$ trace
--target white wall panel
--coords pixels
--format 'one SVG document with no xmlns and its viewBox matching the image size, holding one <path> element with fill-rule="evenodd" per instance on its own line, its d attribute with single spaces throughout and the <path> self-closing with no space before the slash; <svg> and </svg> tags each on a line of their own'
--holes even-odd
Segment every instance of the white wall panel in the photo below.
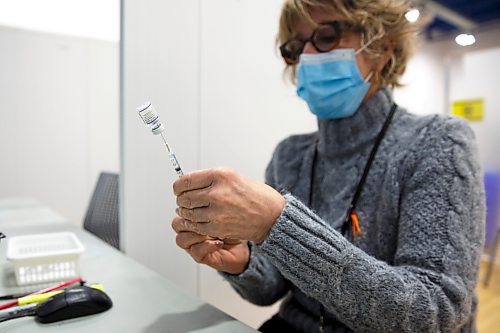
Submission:
<svg viewBox="0 0 500 333">
<path fill-rule="evenodd" d="M 44 198 L 50 207 L 58 207 L 60 212 L 73 222 L 78 223 L 85 209 L 85 194 L 89 194 L 87 161 L 89 154 L 89 148 L 87 140 L 87 132 L 88 120 L 86 112 L 87 101 L 86 90 L 86 74 L 87 64 L 85 40 L 39 33 L 19 33 L 18 66 L 17 73 L 18 84 L 14 89 L 18 94 L 18 151 L 26 154 L 30 158 L 20 158 L 17 171 L 22 178 L 19 182 L 19 191 L 27 192 L 36 198 Z"/>
<path fill-rule="evenodd" d="M 0 180 L 0 195 L 4 196 L 10 194 L 17 195 L 16 185 L 19 181 L 19 176 L 16 171 L 17 167 L 17 161 L 20 155 L 18 148 L 18 120 L 19 109 L 17 103 L 17 99 L 13 97 L 13 89 L 19 85 L 17 72 L 18 64 L 17 52 L 18 44 L 17 35 L 13 30 L 9 29 L 0 28 L 0 39 L 2 42 L 2 48 L 0 48 L 0 62 L 2 70 L 0 77 L 0 116 Z"/>
<path fill-rule="evenodd" d="M 397 103 L 411 112 L 419 115 L 438 114 L 445 114 L 447 111 L 446 88 L 446 59 L 444 59 L 445 50 L 442 44 L 423 44 L 409 62 L 407 69 L 401 80 L 403 87 L 394 90 L 394 97 Z"/>
<path fill-rule="evenodd" d="M 484 100 L 485 106 L 484 121 L 472 122 L 470 124 L 476 135 L 480 150 L 480 158 L 485 169 L 491 169 L 500 170 L 500 157 L 499 153 L 500 135 L 498 128 L 500 124 L 500 97 L 497 82 L 500 77 L 500 47 L 468 53 L 462 56 L 454 58 L 453 64 L 451 68 L 450 102 L 467 99 L 475 99 L 480 98 Z"/>
<path fill-rule="evenodd" d="M 122 194 L 121 202 L 123 211 L 122 219 L 123 243 L 127 253 L 165 276 L 184 289 L 194 294 L 197 290 L 197 265 L 175 243 L 175 234 L 169 225 L 175 213 L 175 198 L 172 192 L 172 184 L 176 177 L 161 139 L 144 126 L 136 111 L 136 107 L 149 99 L 153 102 L 166 128 L 165 133 L 185 172 L 198 168 L 199 136 L 197 129 L 199 121 L 198 83 L 199 79 L 199 12 L 198 1 L 193 0 L 177 1 L 147 1 L 132 0 L 123 2 L 123 78 L 123 89 Z"/>
<path fill-rule="evenodd" d="M 281 2 L 261 0 L 217 0 L 202 3 L 201 90 L 201 159 L 202 167 L 226 165 L 234 168 L 245 176 L 263 180 L 264 170 L 277 143 L 282 139 L 292 133 L 310 132 L 316 130 L 316 120 L 307 110 L 305 104 L 296 97 L 295 89 L 284 80 L 282 73 L 284 67 L 275 44 Z"/>
<path fill-rule="evenodd" d="M 0 41 L 3 46 L 0 50 L 0 111 L 1 115 L 0 126 L 0 196 L 28 196 L 33 197 L 56 210 L 76 224 L 81 224 L 98 171 L 103 169 L 118 172 L 118 150 L 118 43 L 97 42 L 87 39 L 0 27 Z M 101 120 L 107 120 L 106 128 L 101 127 Z M 106 162 L 101 156 L 106 156 Z"/>
<path fill-rule="evenodd" d="M 103 41 L 93 40 L 88 42 L 88 58 L 87 75 L 89 79 L 87 101 L 88 116 L 89 150 L 89 173 L 92 186 L 91 191 L 101 171 L 119 172 L 119 126 L 119 48 L 117 43 L 112 43 Z"/>
</svg>

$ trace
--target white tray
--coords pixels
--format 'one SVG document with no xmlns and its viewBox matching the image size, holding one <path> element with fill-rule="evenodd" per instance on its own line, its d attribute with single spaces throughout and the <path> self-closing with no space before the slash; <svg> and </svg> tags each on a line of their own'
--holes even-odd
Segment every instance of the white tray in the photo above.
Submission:
<svg viewBox="0 0 500 333">
<path fill-rule="evenodd" d="M 16 281 L 18 285 L 35 284 L 56 281 L 65 280 L 79 276 L 79 267 L 78 262 L 80 254 L 84 251 L 84 247 L 73 232 L 61 232 L 60 233 L 40 234 L 13 237 L 7 240 L 7 259 L 13 263 L 15 270 Z"/>
</svg>

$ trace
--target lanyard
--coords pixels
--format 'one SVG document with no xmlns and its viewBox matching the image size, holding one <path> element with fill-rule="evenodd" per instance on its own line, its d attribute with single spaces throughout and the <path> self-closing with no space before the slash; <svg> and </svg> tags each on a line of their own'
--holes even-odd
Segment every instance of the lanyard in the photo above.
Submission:
<svg viewBox="0 0 500 333">
<path fill-rule="evenodd" d="M 397 106 L 394 102 L 390 111 L 377 137 L 364 168 L 363 172 L 353 197 L 349 205 L 344 218 L 341 231 L 344 236 L 346 236 L 349 226 L 351 226 L 353 239 L 357 236 L 361 236 L 361 230 L 359 226 L 359 223 L 355 209 L 370 169 L 373 163 L 374 158 L 397 109 Z M 314 173 L 317 157 L 317 142 L 314 152 L 310 182 L 309 205 L 312 209 Z"/>
<path fill-rule="evenodd" d="M 341 231 L 344 236 L 345 237 L 350 226 L 351 228 L 351 234 L 353 241 L 356 236 L 361 236 L 361 229 L 359 223 L 357 214 L 355 210 L 357 202 L 359 198 L 376 154 L 397 109 L 397 106 L 394 102 L 390 111 L 377 137 L 366 164 L 362 175 L 355 192 L 352 200 L 348 208 L 343 221 Z M 310 182 L 309 205 L 312 209 L 314 173 L 317 157 L 317 141 L 314 152 Z M 325 310 L 323 304 L 320 303 L 320 312 L 319 333 L 324 333 L 325 316 Z"/>
</svg>

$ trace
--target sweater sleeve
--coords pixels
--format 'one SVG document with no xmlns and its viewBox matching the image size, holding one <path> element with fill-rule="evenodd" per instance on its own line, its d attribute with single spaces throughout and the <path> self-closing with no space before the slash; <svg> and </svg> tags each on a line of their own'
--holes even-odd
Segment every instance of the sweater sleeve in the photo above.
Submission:
<svg viewBox="0 0 500 333">
<path fill-rule="evenodd" d="M 238 275 L 233 275 L 222 272 L 220 273 L 231 285 L 240 296 L 254 304 L 261 305 L 271 305 L 283 297 L 289 290 L 289 283 L 285 280 L 280 272 L 261 252 L 255 245 L 250 244 L 250 258 L 248 266 L 244 272 Z M 279 151 L 283 145 L 282 144 L 277 147 L 272 159 L 266 170 L 266 183 L 279 191 L 276 179 L 276 170 L 275 165 Z"/>
<path fill-rule="evenodd" d="M 484 199 L 482 180 L 472 131 L 459 120 L 448 120 L 423 133 L 414 151 L 410 152 L 400 200 L 398 223 L 398 243 L 394 262 L 389 264 L 372 257 L 352 244 L 294 197 L 287 194 L 285 209 L 274 226 L 268 239 L 258 247 L 282 274 L 305 293 L 318 300 L 343 323 L 357 332 L 444 332 L 457 331 L 470 317 L 483 237 Z"/>
<path fill-rule="evenodd" d="M 288 292 L 289 288 L 288 284 L 281 274 L 255 246 L 251 246 L 251 251 L 250 260 L 247 269 L 242 273 L 238 275 L 232 275 L 227 273 L 221 272 L 221 274 L 231 285 L 236 292 L 243 298 L 254 304 L 264 306 L 273 304 L 284 296 Z"/>
</svg>

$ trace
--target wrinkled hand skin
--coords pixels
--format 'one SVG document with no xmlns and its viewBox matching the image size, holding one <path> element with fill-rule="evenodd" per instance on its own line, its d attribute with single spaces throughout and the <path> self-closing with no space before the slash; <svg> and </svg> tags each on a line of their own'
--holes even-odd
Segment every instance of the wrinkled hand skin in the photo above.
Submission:
<svg viewBox="0 0 500 333">
<path fill-rule="evenodd" d="M 231 169 L 223 168 L 217 168 L 193 172 L 185 175 L 175 182 L 173 186 L 174 193 L 177 197 L 177 212 L 178 218 L 173 219 L 172 226 L 177 233 L 190 232 L 201 235 L 209 236 L 213 238 L 247 240 L 257 243 L 263 242 L 269 234 L 272 227 L 284 208 L 285 200 L 282 195 L 271 187 L 263 183 L 243 178 Z M 217 240 L 206 240 L 215 244 Z"/>
<path fill-rule="evenodd" d="M 177 245 L 183 249 L 198 263 L 207 265 L 217 270 L 231 274 L 237 275 L 242 273 L 247 267 L 250 255 L 247 241 L 233 240 L 227 240 L 223 241 L 188 231 L 178 232 L 176 239 Z M 173 222 L 183 218 L 175 217 Z"/>
</svg>

